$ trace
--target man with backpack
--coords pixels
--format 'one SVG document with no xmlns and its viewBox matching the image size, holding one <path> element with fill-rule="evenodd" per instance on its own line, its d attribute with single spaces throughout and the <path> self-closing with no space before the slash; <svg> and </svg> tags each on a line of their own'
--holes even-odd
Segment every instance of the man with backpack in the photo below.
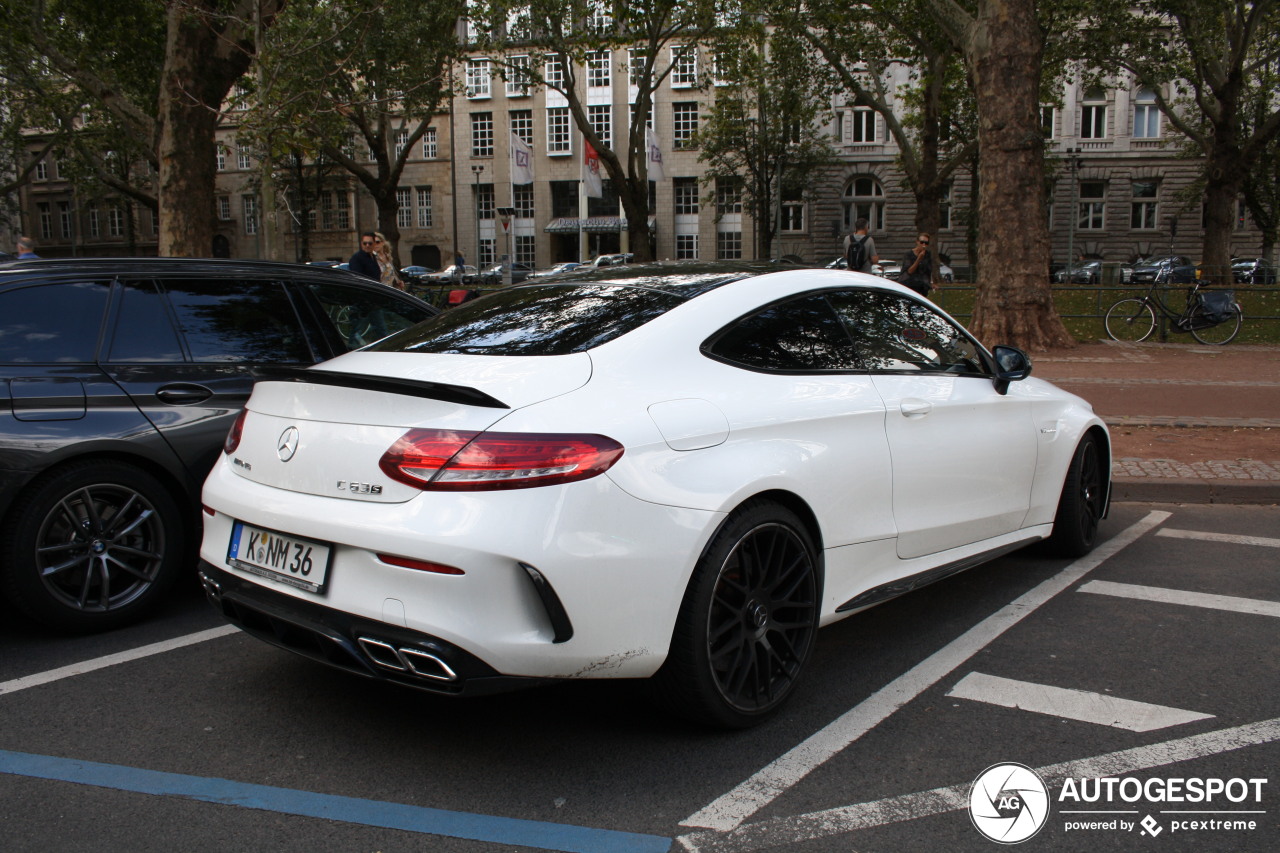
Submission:
<svg viewBox="0 0 1280 853">
<path fill-rule="evenodd" d="M 853 234 L 846 237 L 845 244 L 845 255 L 847 263 L 847 270 L 870 273 L 872 268 L 872 264 L 879 262 L 879 257 L 876 251 L 874 240 L 868 233 L 869 221 L 865 218 L 858 218 L 855 223 L 855 229 Z"/>
</svg>

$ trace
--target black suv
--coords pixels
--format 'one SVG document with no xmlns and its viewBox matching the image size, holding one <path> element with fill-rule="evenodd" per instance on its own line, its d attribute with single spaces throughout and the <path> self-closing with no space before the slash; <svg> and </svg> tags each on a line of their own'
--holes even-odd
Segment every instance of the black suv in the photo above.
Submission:
<svg viewBox="0 0 1280 853">
<path fill-rule="evenodd" d="M 284 263 L 130 258 L 15 261 L 0 267 L 0 593 L 36 620 L 69 631 L 110 629 L 141 617 L 194 561 L 199 535 L 201 486 L 256 379 L 328 359 L 420 322 L 438 310 L 412 296 L 344 271 Z"/>
</svg>

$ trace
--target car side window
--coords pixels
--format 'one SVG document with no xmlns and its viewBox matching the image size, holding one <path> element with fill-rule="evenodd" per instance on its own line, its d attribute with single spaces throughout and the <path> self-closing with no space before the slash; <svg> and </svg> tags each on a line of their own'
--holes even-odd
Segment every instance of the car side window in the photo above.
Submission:
<svg viewBox="0 0 1280 853">
<path fill-rule="evenodd" d="M 12 288 L 0 293 L 0 363 L 22 364 L 47 363 L 93 363 L 110 285 L 104 282 L 85 281 Z"/>
<path fill-rule="evenodd" d="M 113 337 L 107 359 L 109 363 L 172 363 L 185 361 L 180 341 L 165 306 L 163 298 L 153 282 L 121 282 L 121 300 Z"/>
<path fill-rule="evenodd" d="M 713 358 L 752 369 L 773 372 L 801 373 L 860 370 L 850 339 L 837 316 L 823 294 L 813 294 L 771 305 L 738 321 L 712 338 L 703 350 Z"/>
<path fill-rule="evenodd" d="M 374 290 L 328 283 L 312 283 L 307 285 L 336 329 L 343 342 L 351 349 L 357 349 L 412 326 L 434 315 L 429 309 L 397 298 L 389 292 L 384 294 Z"/>
<path fill-rule="evenodd" d="M 162 281 L 193 359 L 201 362 L 314 363 L 300 320 L 281 282 L 227 279 L 174 279 Z"/>
<path fill-rule="evenodd" d="M 964 375 L 989 375 L 978 346 L 963 330 L 920 301 L 888 292 L 868 290 L 850 290 L 829 294 L 831 303 L 848 330 L 859 359 L 870 371 L 887 373 L 946 372 Z"/>
</svg>

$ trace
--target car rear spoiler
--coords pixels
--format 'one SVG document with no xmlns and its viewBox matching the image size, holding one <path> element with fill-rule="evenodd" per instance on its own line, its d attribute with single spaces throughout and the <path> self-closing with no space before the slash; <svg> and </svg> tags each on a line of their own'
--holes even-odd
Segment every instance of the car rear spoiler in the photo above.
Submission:
<svg viewBox="0 0 1280 853">
<path fill-rule="evenodd" d="M 284 367 L 260 370 L 260 379 L 267 381 L 290 381 L 310 383 L 404 395 L 488 408 L 509 409 L 508 405 L 477 389 L 465 386 L 427 381 L 305 368 Z"/>
</svg>

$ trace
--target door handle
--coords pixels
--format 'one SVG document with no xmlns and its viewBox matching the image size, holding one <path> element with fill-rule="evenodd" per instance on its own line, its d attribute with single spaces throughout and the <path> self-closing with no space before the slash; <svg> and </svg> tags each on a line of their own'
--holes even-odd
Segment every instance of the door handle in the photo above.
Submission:
<svg viewBox="0 0 1280 853">
<path fill-rule="evenodd" d="M 900 410 L 903 415 L 909 418 L 919 418 L 931 412 L 932 408 L 932 403 L 923 399 L 915 398 L 904 398 L 900 404 Z"/>
<path fill-rule="evenodd" d="M 212 390 L 200 385 L 179 383 L 160 387 L 154 395 L 163 402 L 172 405 L 189 405 L 202 402 L 214 395 Z"/>
</svg>

